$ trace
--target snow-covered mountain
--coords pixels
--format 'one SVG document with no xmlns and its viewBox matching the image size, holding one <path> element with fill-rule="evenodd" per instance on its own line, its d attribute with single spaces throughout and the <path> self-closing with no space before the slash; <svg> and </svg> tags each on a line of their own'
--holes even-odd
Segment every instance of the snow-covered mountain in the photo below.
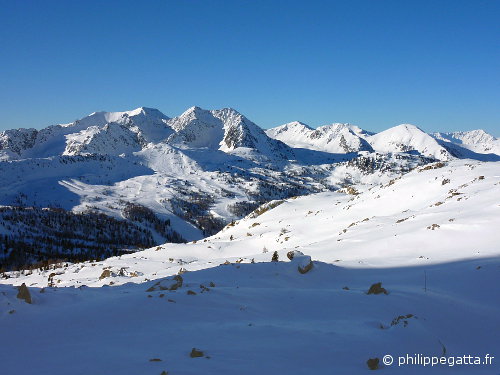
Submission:
<svg viewBox="0 0 500 375">
<path fill-rule="evenodd" d="M 240 149 L 249 149 L 270 158 L 292 158 L 293 152 L 284 144 L 268 137 L 262 129 L 235 110 L 228 108 L 220 110 L 204 110 L 198 107 L 191 107 L 180 116 L 170 119 L 156 109 L 142 108 L 124 112 L 97 112 L 70 124 L 56 125 L 40 130 L 30 129 L 11 130 L 0 133 L 0 150 L 3 159 L 39 158 L 60 155 L 100 154 L 115 155 L 140 151 L 152 143 L 164 143 L 183 148 L 206 148 L 230 153 Z"/>
<path fill-rule="evenodd" d="M 84 373 L 227 374 L 284 373 L 293 375 L 330 373 L 355 374 L 368 372 L 367 359 L 378 357 L 381 370 L 402 374 L 452 373 L 465 374 L 493 374 L 500 369 L 496 358 L 486 362 L 487 355 L 496 357 L 500 319 L 500 301 L 497 297 L 498 271 L 500 266 L 498 197 L 500 192 L 500 163 L 468 160 L 430 163 L 381 185 L 353 185 L 341 192 L 326 192 L 267 203 L 213 236 L 186 244 L 167 244 L 132 254 L 96 261 L 73 264 L 56 263 L 44 269 L 5 273 L 0 282 L 0 328 L 10 342 L 0 352 L 1 368 L 8 373 L 60 375 L 84 368 Z M 424 366 L 408 363 L 408 356 L 415 361 L 418 355 L 445 359 L 444 363 Z M 20 345 L 37 362 L 17 360 Z M 67 347 L 68 327 L 75 340 Z M 16 296 L 26 298 L 26 289 L 29 293 L 31 305 Z M 276 250 L 280 262 L 269 262 Z M 465 364 L 468 356 L 481 361 Z M 392 355 L 394 364 L 382 359 Z M 22 294 L 15 288 L 25 284 Z M 294 259 L 288 260 L 288 252 L 294 253 Z"/>
<path fill-rule="evenodd" d="M 282 141 L 292 147 L 299 148 L 307 148 L 315 150 L 333 153 L 342 153 L 340 154 L 362 151 L 374 151 L 368 142 L 363 138 L 369 134 L 358 127 L 348 124 L 334 124 L 322 126 L 314 129 L 303 123 L 299 122 L 292 122 L 267 130 L 266 134 L 272 138 Z"/>
<path fill-rule="evenodd" d="M 433 133 L 432 136 L 441 141 L 444 146 L 452 147 L 450 144 L 461 147 L 480 154 L 493 154 L 500 155 L 500 140 L 480 129 L 477 130 L 446 133 Z"/>
<path fill-rule="evenodd" d="M 384 183 L 422 165 L 435 161 L 463 157 L 475 159 L 498 160 L 500 156 L 481 154 L 431 136 L 414 126 L 402 125 L 374 135 L 349 124 L 333 124 L 314 129 L 297 122 L 265 131 L 234 109 L 207 110 L 192 107 L 179 116 L 171 118 L 154 109 L 142 108 L 124 112 L 97 112 L 73 123 L 50 126 L 41 130 L 29 129 L 8 130 L 0 133 L 0 205 L 8 206 L 0 213 L 0 234 L 11 236 L 5 244 L 0 243 L 0 265 L 21 267 L 28 263 L 58 257 L 80 259 L 84 250 L 93 253 L 94 242 L 103 237 L 87 221 L 70 215 L 90 215 L 105 214 L 116 220 L 105 224 L 110 228 L 126 220 L 128 224 L 117 230 L 123 232 L 131 230 L 127 225 L 143 232 L 140 243 L 122 245 L 124 249 L 143 247 L 151 242 L 160 244 L 168 240 L 196 240 L 217 232 L 228 223 L 244 216 L 261 204 L 273 200 L 338 189 L 360 183 L 372 186 Z M 71 240 L 71 232 L 65 232 L 65 240 L 52 248 L 50 237 L 61 230 L 58 223 L 62 217 L 87 224 Z M 29 225 L 35 218 L 48 223 L 43 232 Z M 80 238 L 85 231 L 95 233 L 94 239 L 82 243 Z M 476 143 L 493 142 L 488 137 L 473 137 Z M 15 220 L 23 220 L 26 224 L 13 231 Z M 61 209 L 69 212 L 67 216 L 56 214 Z M 23 208 L 22 215 L 14 212 L 18 206 Z M 49 207 L 48 211 L 36 209 Z M 121 246 L 113 242 L 109 246 Z M 71 250 L 75 246 L 81 250 Z"/>
<path fill-rule="evenodd" d="M 500 159 L 500 141 L 482 130 L 477 130 L 465 132 L 443 133 L 435 133 L 429 134 L 412 124 L 401 124 L 376 134 L 363 130 L 356 126 L 348 124 L 335 124 L 322 126 L 314 129 L 300 122 L 291 122 L 265 131 L 272 138 L 280 140 L 292 147 L 309 149 L 335 153 L 343 153 L 365 151 L 384 153 L 414 153 L 444 161 L 454 158 L 468 158 L 487 161 L 495 161 Z"/>
<path fill-rule="evenodd" d="M 166 123 L 175 131 L 168 140 L 169 144 L 182 147 L 199 148 L 206 148 L 230 153 L 240 149 L 249 149 L 271 159 L 278 157 L 288 159 L 293 155 L 292 151 L 284 144 L 268 137 L 263 130 L 238 112 L 230 108 L 209 111 L 196 107 L 191 107 L 180 116 L 172 119 Z"/>
<path fill-rule="evenodd" d="M 344 153 L 362 151 L 376 151 L 382 153 L 418 152 L 422 155 L 441 160 L 447 160 L 452 157 L 447 150 L 443 147 L 432 137 L 414 125 L 405 124 L 397 126 L 376 134 L 367 132 L 355 126 L 347 124 L 332 124 L 313 129 L 304 124 L 297 122 L 293 122 L 270 129 L 266 132 L 269 136 L 283 141 L 293 147 L 300 147 L 336 153 Z"/>
<path fill-rule="evenodd" d="M 435 158 L 439 160 L 448 160 L 452 157 L 448 151 L 443 147 L 431 136 L 416 126 L 409 124 L 401 124 L 403 125 L 396 126 L 371 136 L 368 141 L 376 151 L 383 152 L 389 152 L 393 153 L 398 152 L 405 152 L 416 151 L 421 154 Z"/>
<path fill-rule="evenodd" d="M 166 124 L 168 118 L 156 109 L 139 108 L 131 111 L 121 112 L 96 112 L 82 119 L 69 124 L 53 125 L 38 131 L 34 129 L 23 129 L 0 132 L 0 160 L 10 160 L 30 158 L 41 158 L 59 155 L 74 155 L 95 153 L 113 155 L 140 150 L 142 146 L 150 142 L 157 142 L 163 140 L 173 132 Z"/>
</svg>

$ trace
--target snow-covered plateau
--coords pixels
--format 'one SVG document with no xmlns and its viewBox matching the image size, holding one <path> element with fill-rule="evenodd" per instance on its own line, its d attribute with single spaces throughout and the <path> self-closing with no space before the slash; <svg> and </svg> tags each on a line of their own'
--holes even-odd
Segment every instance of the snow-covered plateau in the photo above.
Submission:
<svg viewBox="0 0 500 375">
<path fill-rule="evenodd" d="M 19 129 L 0 132 L 0 264 L 0 331 L 5 342 L 0 352 L 1 374 L 150 374 L 163 375 L 240 374 L 364 374 L 373 370 L 401 374 L 500 374 L 500 158 L 497 139 L 482 131 L 427 134 L 414 125 L 403 124 L 375 134 L 349 124 L 333 124 L 314 129 L 297 121 L 265 131 L 233 109 L 209 110 L 193 107 L 174 119 L 145 107 L 126 112 L 98 112 L 76 122 L 42 129 Z"/>
</svg>

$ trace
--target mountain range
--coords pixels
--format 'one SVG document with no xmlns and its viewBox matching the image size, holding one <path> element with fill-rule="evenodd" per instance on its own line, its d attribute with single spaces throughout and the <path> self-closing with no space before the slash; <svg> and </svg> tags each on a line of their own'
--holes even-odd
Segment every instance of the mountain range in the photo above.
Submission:
<svg viewBox="0 0 500 375">
<path fill-rule="evenodd" d="M 352 183 L 372 186 L 385 183 L 424 164 L 464 158 L 486 161 L 500 161 L 500 141 L 481 130 L 466 132 L 428 134 L 413 125 L 400 125 L 375 134 L 349 124 L 331 124 L 314 129 L 298 121 L 264 130 L 234 109 L 206 110 L 193 106 L 179 116 L 171 118 L 154 109 L 143 107 L 127 112 L 96 112 L 72 123 L 49 126 L 43 129 L 17 129 L 0 132 L 0 174 L 3 183 L 0 187 L 0 234 L 6 237 L 3 251 L 4 265 L 18 265 L 54 258 L 80 259 L 76 254 L 88 253 L 95 257 L 103 235 L 101 229 L 91 227 L 93 220 L 86 220 L 81 232 L 94 233 L 95 237 L 76 241 L 68 231 L 64 243 L 51 244 L 61 231 L 59 221 L 68 219 L 58 215 L 58 210 L 77 216 L 71 220 L 78 223 L 84 215 L 106 215 L 115 221 L 106 224 L 109 229 L 126 222 L 143 235 L 138 243 L 131 244 L 122 239 L 112 245 L 113 254 L 122 250 L 128 251 L 165 242 L 197 240 L 216 233 L 227 224 L 244 216 L 266 202 L 314 193 L 348 188 Z M 34 216 L 49 223 L 41 229 L 29 225 Z M 13 248 L 23 248 L 22 255 L 14 252 Z M 21 217 L 25 225 L 17 225 Z M 123 227 L 122 234 L 131 229 Z"/>
<path fill-rule="evenodd" d="M 482 130 L 427 134 L 416 126 L 408 124 L 399 125 L 376 134 L 362 129 L 354 125 L 337 123 L 321 126 L 316 129 L 297 121 L 278 126 L 265 131 L 234 109 L 208 110 L 193 106 L 178 117 L 170 118 L 155 109 L 142 107 L 131 111 L 119 112 L 96 112 L 72 123 L 49 126 L 41 130 L 22 128 L 0 132 L 0 160 L 16 160 L 30 158 L 41 158 L 59 155 L 75 155 L 96 154 L 117 155 L 138 152 L 159 143 L 182 148 L 202 148 L 237 154 L 245 148 L 272 160 L 278 158 L 294 158 L 293 147 L 340 154 L 364 151 L 386 153 L 415 151 L 424 156 L 433 157 L 439 160 L 447 160 L 453 157 L 461 158 L 496 159 L 500 153 L 500 140 Z"/>
</svg>

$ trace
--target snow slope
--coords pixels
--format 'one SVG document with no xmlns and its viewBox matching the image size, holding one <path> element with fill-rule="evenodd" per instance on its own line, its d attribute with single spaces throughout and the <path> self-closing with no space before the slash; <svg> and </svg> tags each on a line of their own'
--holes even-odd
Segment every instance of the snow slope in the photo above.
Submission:
<svg viewBox="0 0 500 375">
<path fill-rule="evenodd" d="M 321 193 L 283 201 L 273 201 L 205 240 L 179 245 L 169 244 L 99 262 L 88 262 L 42 271 L 11 273 L 0 288 L 0 328 L 11 343 L 0 351 L 4 371 L 27 374 L 106 373 L 111 371 L 126 374 L 160 374 L 163 370 L 173 374 L 256 374 L 364 373 L 369 371 L 365 360 L 390 354 L 395 357 L 418 354 L 433 356 L 497 356 L 492 365 L 384 366 L 383 371 L 402 374 L 453 373 L 495 374 L 500 370 L 497 330 L 500 325 L 500 301 L 497 297 L 500 265 L 499 228 L 500 164 L 456 160 L 449 163 L 428 164 L 383 185 L 350 187 L 348 193 Z M 299 250 L 315 259 L 313 269 L 304 275 L 297 272 L 297 263 L 287 261 L 285 254 L 291 250 Z M 16 291 L 12 286 L 24 283 L 30 287 L 34 303 L 29 305 L 15 298 Z M 368 287 L 379 281 L 389 294 L 367 295 Z M 183 284 L 176 290 L 161 290 L 175 283 L 171 276 L 182 272 Z M 18 351 L 20 346 L 33 357 L 33 361 L 18 362 Z M 202 358 L 189 358 L 193 347 L 205 352 Z M 269 263 L 273 251 L 278 251 L 281 263 Z M 50 273 L 57 288 L 47 287 Z"/>
</svg>

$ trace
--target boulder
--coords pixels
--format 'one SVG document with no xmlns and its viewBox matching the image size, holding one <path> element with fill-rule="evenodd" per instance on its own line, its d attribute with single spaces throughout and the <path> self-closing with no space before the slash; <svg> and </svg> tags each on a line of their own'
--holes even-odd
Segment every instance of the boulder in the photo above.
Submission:
<svg viewBox="0 0 500 375">
<path fill-rule="evenodd" d="M 23 283 L 18 289 L 18 291 L 17 298 L 20 299 L 24 300 L 26 303 L 31 304 L 32 302 L 31 295 L 25 283 Z"/>
<path fill-rule="evenodd" d="M 383 283 L 380 282 L 372 284 L 367 293 L 368 294 L 377 294 L 375 295 L 382 294 L 382 293 L 387 295 L 388 293 L 386 289 L 381 286 L 382 284 Z"/>
<path fill-rule="evenodd" d="M 192 348 L 192 350 L 190 354 L 191 359 L 192 358 L 203 357 L 204 355 L 203 351 L 200 350 L 195 348 Z"/>
<path fill-rule="evenodd" d="M 101 274 L 99 278 L 99 280 L 101 280 L 105 278 L 110 277 L 113 275 L 112 271 L 108 269 L 107 269 L 105 270 L 104 270 Z"/>
<path fill-rule="evenodd" d="M 292 263 L 296 265 L 297 267 L 298 272 L 302 274 L 308 273 L 313 267 L 313 263 L 310 256 L 306 255 L 299 255 L 295 254 L 292 259 Z"/>
</svg>

